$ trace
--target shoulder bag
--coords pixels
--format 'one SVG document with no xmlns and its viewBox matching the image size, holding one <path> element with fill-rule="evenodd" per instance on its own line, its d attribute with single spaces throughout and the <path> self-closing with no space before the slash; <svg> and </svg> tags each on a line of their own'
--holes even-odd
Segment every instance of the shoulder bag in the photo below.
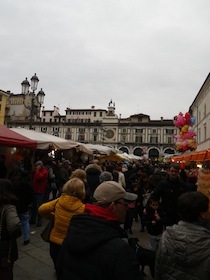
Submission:
<svg viewBox="0 0 210 280">
<path fill-rule="evenodd" d="M 53 214 L 50 220 L 45 227 L 41 233 L 41 238 L 44 240 L 42 241 L 49 242 L 50 242 L 50 234 L 52 229 L 54 225 L 54 216 Z"/>
<path fill-rule="evenodd" d="M 54 212 L 53 215 L 52 214 L 50 220 L 47 224 L 41 233 L 41 238 L 44 240 L 42 241 L 49 242 L 50 242 L 50 234 L 52 229 L 54 225 Z M 56 201 L 56 203 L 55 206 L 57 203 Z"/>
</svg>

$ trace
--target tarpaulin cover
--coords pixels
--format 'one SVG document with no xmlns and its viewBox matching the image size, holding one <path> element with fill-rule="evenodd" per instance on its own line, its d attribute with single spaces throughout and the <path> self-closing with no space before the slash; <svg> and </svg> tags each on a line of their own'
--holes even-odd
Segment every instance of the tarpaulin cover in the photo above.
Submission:
<svg viewBox="0 0 210 280">
<path fill-rule="evenodd" d="M 117 152 L 117 150 L 113 148 L 109 148 L 111 147 L 95 144 L 83 144 L 83 146 L 90 150 L 91 150 L 95 153 L 107 155 L 114 154 L 118 153 Z"/>
<path fill-rule="evenodd" d="M 22 136 L 26 136 L 31 139 L 37 142 L 37 149 L 41 149 L 45 150 L 50 149 L 57 149 L 64 150 L 73 148 L 78 146 L 78 144 L 77 143 L 73 141 L 69 141 L 65 139 L 42 132 L 38 132 L 33 130 L 29 130 L 22 128 L 12 128 L 13 131 L 22 135 Z"/>
<path fill-rule="evenodd" d="M 8 128 L 2 125 L 0 125 L 0 144 L 1 146 L 16 147 L 28 148 L 32 149 L 36 148 L 36 141 L 30 139 Z"/>
<path fill-rule="evenodd" d="M 176 156 L 171 157 L 171 160 L 174 161 L 178 162 L 179 161 L 203 161 L 210 160 L 210 149 L 205 150 L 197 151 L 186 154 L 184 154 Z"/>
</svg>

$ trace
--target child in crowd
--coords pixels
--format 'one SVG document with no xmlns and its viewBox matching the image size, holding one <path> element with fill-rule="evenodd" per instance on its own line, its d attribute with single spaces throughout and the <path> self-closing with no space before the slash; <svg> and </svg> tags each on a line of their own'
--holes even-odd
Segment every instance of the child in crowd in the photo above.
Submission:
<svg viewBox="0 0 210 280">
<path fill-rule="evenodd" d="M 153 197 L 150 197 L 147 203 L 147 205 L 143 212 L 143 220 L 145 225 L 147 229 L 149 242 L 150 244 L 151 250 L 156 251 L 158 244 L 159 241 L 162 235 L 164 228 L 164 214 L 163 210 L 159 205 L 159 203 L 157 199 Z"/>
<path fill-rule="evenodd" d="M 124 223 L 124 230 L 129 234 L 133 234 L 132 229 L 133 224 L 133 220 L 136 216 L 136 202 L 134 201 L 128 204 L 128 208 L 126 212 L 125 222 Z"/>
</svg>

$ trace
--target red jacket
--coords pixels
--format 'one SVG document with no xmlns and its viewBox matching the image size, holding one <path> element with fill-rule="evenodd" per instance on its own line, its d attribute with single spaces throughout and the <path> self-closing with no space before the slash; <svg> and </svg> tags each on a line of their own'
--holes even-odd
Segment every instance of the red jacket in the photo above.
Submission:
<svg viewBox="0 0 210 280">
<path fill-rule="evenodd" d="M 44 194 L 46 190 L 46 187 L 48 179 L 48 172 L 47 170 L 43 165 L 40 170 L 36 170 L 33 177 L 33 189 L 35 193 Z"/>
</svg>

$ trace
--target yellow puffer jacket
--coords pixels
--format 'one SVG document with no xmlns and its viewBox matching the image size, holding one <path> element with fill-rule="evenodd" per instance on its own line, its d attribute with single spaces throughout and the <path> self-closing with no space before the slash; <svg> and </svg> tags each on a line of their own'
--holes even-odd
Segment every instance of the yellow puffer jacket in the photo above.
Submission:
<svg viewBox="0 0 210 280">
<path fill-rule="evenodd" d="M 50 237 L 50 241 L 56 244 L 61 245 L 67 233 L 68 227 L 71 219 L 73 215 L 84 213 L 85 207 L 85 206 L 79 198 L 65 194 L 62 194 L 59 198 L 41 205 L 38 210 L 40 215 L 48 219 L 49 219 L 52 214 L 54 213 L 55 217 L 54 222 L 54 226 L 51 232 Z"/>
</svg>

